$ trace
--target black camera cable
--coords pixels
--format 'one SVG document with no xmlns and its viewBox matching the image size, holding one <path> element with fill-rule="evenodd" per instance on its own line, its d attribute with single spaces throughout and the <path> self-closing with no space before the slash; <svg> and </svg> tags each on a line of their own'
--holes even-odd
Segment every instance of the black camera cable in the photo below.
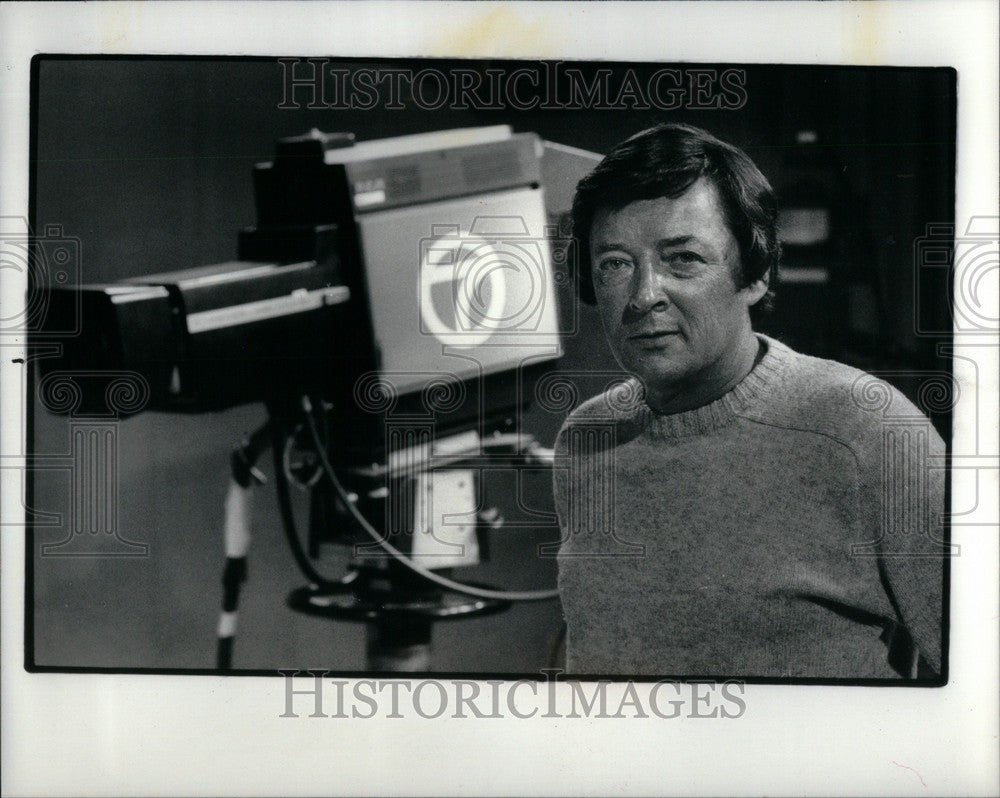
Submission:
<svg viewBox="0 0 1000 798">
<path fill-rule="evenodd" d="M 519 591 L 491 590 L 461 583 L 442 576 L 418 564 L 388 542 L 371 524 L 351 502 L 328 457 L 313 415 L 312 404 L 308 397 L 302 396 L 302 407 L 320 462 L 341 501 L 364 531 L 391 556 L 411 571 L 444 588 L 473 597 L 509 601 L 539 601 L 559 598 L 559 589 Z M 279 501 L 283 506 L 282 513 L 286 513 L 283 505 L 287 503 L 290 516 L 290 504 L 287 500 L 287 480 L 284 487 L 284 496 L 282 500 L 282 484 L 278 480 Z M 301 545 L 295 535 L 295 541 L 301 552 Z"/>
</svg>

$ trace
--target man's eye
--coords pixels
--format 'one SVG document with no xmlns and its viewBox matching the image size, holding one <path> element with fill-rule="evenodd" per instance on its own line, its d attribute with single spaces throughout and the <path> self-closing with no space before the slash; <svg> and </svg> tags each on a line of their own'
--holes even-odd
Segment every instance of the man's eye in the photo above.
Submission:
<svg viewBox="0 0 1000 798">
<path fill-rule="evenodd" d="M 631 269 L 631 264 L 627 259 L 616 257 L 609 257 L 599 261 L 596 274 L 596 278 L 599 284 L 604 285 L 616 285 L 621 283 L 630 279 Z"/>
<path fill-rule="evenodd" d="M 703 258 L 695 252 L 685 251 L 668 253 L 664 258 L 674 272 L 681 274 L 689 274 L 698 266 L 704 262 Z"/>
<path fill-rule="evenodd" d="M 667 254 L 667 259 L 672 263 L 678 263 L 685 264 L 703 262 L 701 256 L 696 253 L 688 251 L 681 251 Z"/>
</svg>

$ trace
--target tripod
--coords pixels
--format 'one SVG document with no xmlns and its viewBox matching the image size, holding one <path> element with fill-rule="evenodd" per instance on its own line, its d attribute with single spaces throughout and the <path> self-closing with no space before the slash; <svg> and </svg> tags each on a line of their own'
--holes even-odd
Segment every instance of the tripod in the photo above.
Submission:
<svg viewBox="0 0 1000 798">
<path fill-rule="evenodd" d="M 286 602 L 295 611 L 332 620 L 364 623 L 367 629 L 366 671 L 411 672 L 430 668 L 433 624 L 495 614 L 510 608 L 511 602 L 556 599 L 558 591 L 503 591 L 491 586 L 452 580 L 452 568 L 479 563 L 485 531 L 498 529 L 505 523 L 496 508 L 480 509 L 480 472 L 485 468 L 551 465 L 551 452 L 541 448 L 531 436 L 497 434 L 486 440 L 467 432 L 439 440 L 426 436 L 408 436 L 409 447 L 389 452 L 384 462 L 342 470 L 343 480 L 336 473 L 311 404 L 304 399 L 304 421 L 294 426 L 287 416 L 277 414 L 233 451 L 231 484 L 226 509 L 226 566 L 223 577 L 224 593 L 219 629 L 218 669 L 231 669 L 239 589 L 246 577 L 251 491 L 264 480 L 255 463 L 269 443 L 274 451 L 276 488 L 289 549 L 309 584 L 292 590 Z M 352 544 L 354 557 L 348 572 L 338 580 L 324 577 L 311 565 L 323 543 Z M 311 492 L 308 552 L 296 531 L 289 488 L 293 481 Z M 379 530 L 372 526 L 371 518 L 383 519 Z M 305 445 L 297 457 L 291 451 L 300 443 Z"/>
</svg>

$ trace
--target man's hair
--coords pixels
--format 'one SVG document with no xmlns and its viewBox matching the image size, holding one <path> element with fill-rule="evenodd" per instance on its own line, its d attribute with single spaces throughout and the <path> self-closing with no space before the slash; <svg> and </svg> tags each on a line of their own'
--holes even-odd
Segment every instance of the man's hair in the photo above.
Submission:
<svg viewBox="0 0 1000 798">
<path fill-rule="evenodd" d="M 702 176 L 711 181 L 719 193 L 728 226 L 739 246 L 741 272 L 734 276 L 740 289 L 769 275 L 769 291 L 751 310 L 756 313 L 770 308 L 776 282 L 780 248 L 776 228 L 777 204 L 773 190 L 764 175 L 743 151 L 698 128 L 682 124 L 661 124 L 636 134 L 615 147 L 577 186 L 572 209 L 572 223 L 579 267 L 579 292 L 582 299 L 590 304 L 596 303 L 590 257 L 590 233 L 595 214 L 602 209 L 619 210 L 635 201 L 680 196 Z"/>
</svg>

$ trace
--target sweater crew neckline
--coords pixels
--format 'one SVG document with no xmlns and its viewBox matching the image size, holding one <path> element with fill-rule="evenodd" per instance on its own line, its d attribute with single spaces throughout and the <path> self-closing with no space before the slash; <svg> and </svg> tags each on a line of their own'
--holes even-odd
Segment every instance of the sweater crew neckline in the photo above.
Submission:
<svg viewBox="0 0 1000 798">
<path fill-rule="evenodd" d="M 653 410 L 642 399 L 638 408 L 638 419 L 652 436 L 670 438 L 702 434 L 727 426 L 766 392 L 769 387 L 777 381 L 791 354 L 790 350 L 778 341 L 757 332 L 757 337 L 766 349 L 764 355 L 744 379 L 725 394 L 707 405 L 678 413 L 666 414 Z"/>
</svg>

